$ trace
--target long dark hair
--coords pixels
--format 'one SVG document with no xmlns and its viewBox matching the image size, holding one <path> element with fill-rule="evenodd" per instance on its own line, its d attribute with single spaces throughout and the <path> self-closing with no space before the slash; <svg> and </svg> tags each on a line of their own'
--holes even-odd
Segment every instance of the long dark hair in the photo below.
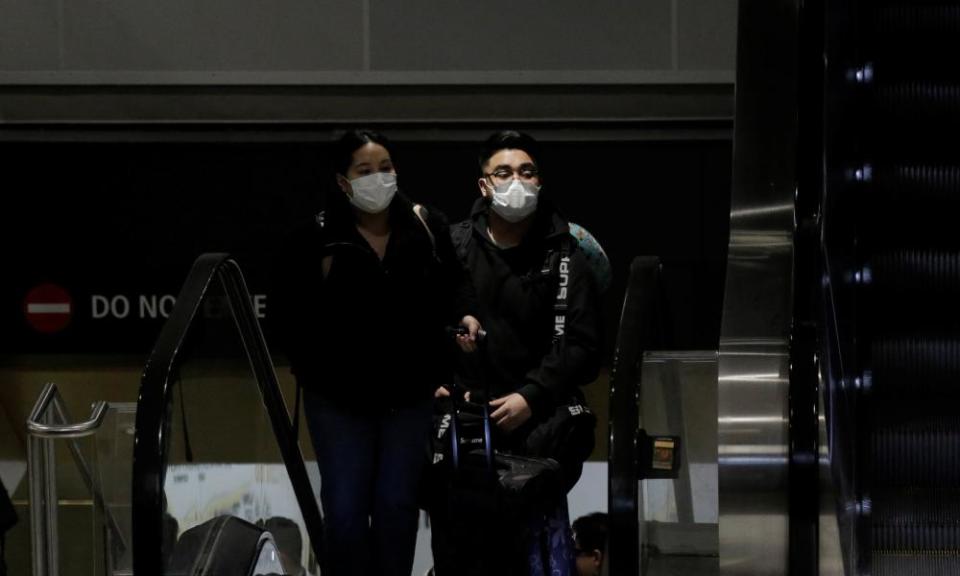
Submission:
<svg viewBox="0 0 960 576">
<path fill-rule="evenodd" d="M 374 143 L 384 147 L 393 159 L 394 153 L 391 142 L 380 133 L 369 129 L 353 129 L 343 133 L 334 144 L 333 153 L 333 167 L 336 173 L 345 176 L 353 160 L 353 155 L 355 151 L 369 143 Z"/>
</svg>

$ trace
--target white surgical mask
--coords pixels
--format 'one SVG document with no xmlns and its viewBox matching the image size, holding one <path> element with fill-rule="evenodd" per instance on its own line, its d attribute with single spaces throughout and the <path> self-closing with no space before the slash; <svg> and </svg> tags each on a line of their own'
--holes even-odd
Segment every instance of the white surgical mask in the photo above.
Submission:
<svg viewBox="0 0 960 576">
<path fill-rule="evenodd" d="M 388 172 L 379 172 L 360 177 L 349 181 L 352 193 L 349 197 L 350 203 L 362 211 L 373 214 L 381 212 L 389 206 L 397 190 L 396 175 Z"/>
<path fill-rule="evenodd" d="M 532 183 L 513 179 L 512 181 L 496 185 L 491 199 L 491 208 L 506 221 L 513 223 L 521 221 L 536 210 L 540 187 Z"/>
</svg>

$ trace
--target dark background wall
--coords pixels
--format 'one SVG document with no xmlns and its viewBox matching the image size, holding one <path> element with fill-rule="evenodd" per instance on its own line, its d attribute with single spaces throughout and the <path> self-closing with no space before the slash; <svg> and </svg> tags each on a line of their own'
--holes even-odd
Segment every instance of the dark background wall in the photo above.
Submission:
<svg viewBox="0 0 960 576">
<path fill-rule="evenodd" d="M 660 254 L 665 261 L 677 347 L 714 347 L 718 328 L 729 191 L 737 2 L 709 0 L 599 0 L 588 5 L 572 0 L 460 2 L 357 0 L 280 0 L 273 2 L 205 0 L 114 3 L 50 0 L 7 0 L 0 19 L 0 153 L 5 203 L 0 215 L 0 239 L 8 271 L 0 289 L 0 344 L 9 352 L 146 353 L 162 319 L 138 319 L 139 298 L 175 294 L 193 259 L 202 251 L 223 250 L 245 254 L 253 291 L 263 291 L 267 280 L 260 277 L 266 248 L 291 222 L 315 209 L 314 194 L 325 183 L 324 138 L 307 137 L 298 127 L 377 123 L 398 128 L 403 184 L 413 198 L 434 204 L 454 218 L 463 217 L 475 192 L 474 147 L 484 127 L 518 122 L 550 129 L 548 190 L 571 217 L 596 233 L 614 260 L 615 284 L 606 300 L 612 341 L 629 261 L 636 254 Z M 25 321 L 24 295 L 44 281 L 61 285 L 71 296 L 70 325 L 55 334 L 39 334 Z M 94 299 L 102 303 L 125 297 L 132 308 L 126 318 L 95 318 Z M 196 124 L 215 126 L 216 135 L 200 141 L 194 137 Z M 257 132 L 259 124 L 275 132 L 268 143 Z M 292 124 L 291 139 L 275 137 Z"/>
<path fill-rule="evenodd" d="M 207 82 L 226 75 L 263 77 L 264 73 L 280 71 L 297 78 L 371 77 L 420 73 L 435 78 L 452 72 L 462 78 L 489 71 L 560 72 L 586 72 L 709 71 L 733 69 L 737 2 L 730 0 L 596 0 L 588 5 L 576 0 L 491 0 L 481 3 L 456 0 L 440 3 L 429 0 L 279 0 L 267 3 L 250 0 L 182 0 L 110 3 L 81 0 L 65 3 L 54 0 L 5 0 L 0 28 L 0 71 L 15 81 L 28 80 L 28 74 L 63 82 L 115 72 L 128 79 L 149 77 L 162 83 L 189 75 Z"/>
<path fill-rule="evenodd" d="M 78 353 L 147 355 L 163 318 L 140 318 L 139 298 L 176 294 L 195 256 L 206 251 L 228 251 L 242 256 L 252 293 L 267 292 L 266 266 L 273 246 L 288 227 L 321 207 L 321 191 L 331 182 L 326 157 L 327 141 L 260 142 L 227 138 L 222 141 L 188 142 L 174 137 L 152 142 L 5 142 L 0 145 L 4 174 L 4 208 L 0 214 L 0 243 L 3 247 L 6 279 L 0 289 L 0 346 L 5 353 Z M 662 256 L 674 349 L 716 349 L 719 330 L 729 207 L 731 147 L 729 140 L 578 140 L 555 138 L 546 143 L 543 164 L 545 188 L 568 218 L 585 226 L 600 240 L 614 264 L 614 283 L 605 300 L 611 349 L 631 259 L 643 253 Z M 438 207 L 453 220 L 465 217 L 476 195 L 476 142 L 443 139 L 396 139 L 401 186 L 414 200 Z M 26 321 L 24 298 L 31 289 L 46 282 L 62 286 L 73 300 L 71 321 L 62 331 L 43 335 Z M 94 318 L 93 296 L 109 301 L 119 295 L 130 301 L 129 316 Z"/>
</svg>

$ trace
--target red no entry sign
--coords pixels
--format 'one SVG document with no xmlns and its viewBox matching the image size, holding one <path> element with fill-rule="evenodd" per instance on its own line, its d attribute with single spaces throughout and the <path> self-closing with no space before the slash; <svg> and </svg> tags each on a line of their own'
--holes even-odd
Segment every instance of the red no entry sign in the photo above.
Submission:
<svg viewBox="0 0 960 576">
<path fill-rule="evenodd" d="M 73 312 L 72 301 L 69 294 L 62 287 L 52 284 L 42 284 L 29 291 L 24 299 L 24 313 L 27 321 L 37 332 L 48 333 L 57 332 L 65 328 L 70 322 Z"/>
</svg>

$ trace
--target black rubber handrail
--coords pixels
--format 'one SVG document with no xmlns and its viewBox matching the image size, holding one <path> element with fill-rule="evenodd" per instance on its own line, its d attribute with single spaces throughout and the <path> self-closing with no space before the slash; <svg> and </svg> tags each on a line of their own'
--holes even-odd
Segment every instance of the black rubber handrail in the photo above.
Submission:
<svg viewBox="0 0 960 576">
<path fill-rule="evenodd" d="M 664 338 L 663 330 L 658 318 L 661 264 L 658 257 L 644 256 L 633 259 L 623 304 L 611 377 L 610 398 L 608 470 L 608 501 L 609 519 L 608 558 L 604 565 L 609 574 L 640 574 L 639 480 L 641 480 L 637 459 L 641 382 L 641 366 L 644 352 L 662 346 Z"/>
<path fill-rule="evenodd" d="M 138 576 L 161 575 L 163 568 L 162 552 L 163 480 L 167 457 L 165 437 L 169 428 L 167 418 L 173 412 L 167 408 L 172 401 L 182 348 L 190 327 L 207 296 L 213 279 L 218 278 L 221 282 L 259 388 L 316 557 L 322 563 L 322 519 L 279 385 L 269 352 L 239 266 L 227 253 L 202 254 L 195 262 L 182 288 L 172 312 L 164 326 L 143 371 L 138 401 L 134 445 L 132 503 L 134 570 Z"/>
</svg>

